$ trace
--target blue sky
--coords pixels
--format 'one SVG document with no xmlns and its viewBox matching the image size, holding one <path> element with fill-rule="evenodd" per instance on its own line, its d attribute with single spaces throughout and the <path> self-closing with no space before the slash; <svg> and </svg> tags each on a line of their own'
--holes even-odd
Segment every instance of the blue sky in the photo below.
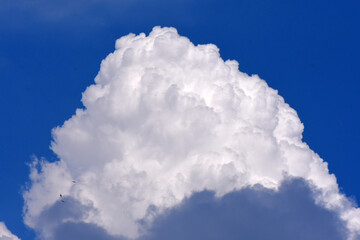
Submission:
<svg viewBox="0 0 360 240">
<path fill-rule="evenodd" d="M 358 148 L 360 141 L 359 112 L 360 92 L 360 80 L 358 76 L 360 31 L 357 25 L 360 17 L 358 13 L 360 4 L 355 1 L 238 1 L 176 1 L 113 0 L 99 1 L 49 1 L 40 0 L 29 2 L 20 0 L 4 1 L 0 3 L 0 106 L 1 146 L 0 189 L 3 194 L 0 200 L 0 218 L 13 233 L 26 240 L 34 238 L 34 232 L 23 225 L 23 199 L 21 193 L 27 182 L 29 170 L 27 164 L 33 155 L 54 161 L 58 158 L 49 148 L 51 140 L 51 129 L 69 119 L 81 105 L 81 93 L 90 85 L 99 70 L 101 60 L 114 50 L 115 39 L 132 32 L 138 34 L 142 32 L 149 33 L 154 26 L 174 26 L 180 34 L 187 37 L 195 44 L 213 43 L 219 47 L 222 59 L 234 59 L 239 62 L 239 70 L 250 74 L 257 74 L 281 95 L 297 112 L 305 127 L 304 141 L 329 164 L 330 172 L 335 174 L 342 192 L 355 199 L 360 199 Z"/>
</svg>

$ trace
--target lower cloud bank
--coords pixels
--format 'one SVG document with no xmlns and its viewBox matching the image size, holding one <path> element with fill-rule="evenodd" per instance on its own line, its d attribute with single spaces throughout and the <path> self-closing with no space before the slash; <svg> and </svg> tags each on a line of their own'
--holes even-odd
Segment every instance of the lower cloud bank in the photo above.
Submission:
<svg viewBox="0 0 360 240">
<path fill-rule="evenodd" d="M 225 240 L 246 239 L 258 240 L 269 239 L 316 240 L 322 239 L 333 240 L 340 240 L 348 238 L 345 224 L 336 213 L 314 204 L 313 191 L 306 182 L 300 179 L 290 179 L 284 181 L 278 191 L 271 190 L 264 188 L 259 185 L 230 193 L 220 198 L 216 197 L 214 192 L 206 191 L 195 193 L 176 207 L 169 209 L 154 219 L 150 227 L 142 223 L 144 235 L 137 239 L 142 240 L 165 240 L 170 239 L 175 240 L 186 239 L 190 240 L 207 239 L 221 239 Z M 64 204 L 57 204 L 46 210 L 39 220 L 38 224 L 46 227 L 48 231 L 43 238 L 49 240 L 76 240 L 80 239 L 97 240 L 125 240 L 126 238 L 113 236 L 107 233 L 103 228 L 91 223 L 67 221 L 69 219 L 77 218 L 86 213 L 87 208 L 71 198 L 66 198 Z"/>
</svg>

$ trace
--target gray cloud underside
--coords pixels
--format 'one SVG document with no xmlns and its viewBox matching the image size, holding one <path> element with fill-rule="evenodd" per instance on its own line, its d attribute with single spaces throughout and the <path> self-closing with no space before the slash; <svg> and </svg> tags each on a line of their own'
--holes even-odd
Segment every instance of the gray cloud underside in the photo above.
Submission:
<svg viewBox="0 0 360 240">
<path fill-rule="evenodd" d="M 164 213 L 157 217 L 145 236 L 141 237 L 140 240 L 176 240 L 185 239 L 189 240 L 208 239 L 244 239 L 261 240 L 268 239 L 317 240 L 321 239 L 334 240 L 345 239 L 346 229 L 344 222 L 339 218 L 337 214 L 315 204 L 312 195 L 312 190 L 302 179 L 284 181 L 278 192 L 257 186 L 230 193 L 220 198 L 215 197 L 214 192 L 204 191 L 194 194 L 177 207 Z M 110 235 L 102 228 L 92 223 L 76 222 L 61 222 L 67 218 L 73 218 L 77 215 L 86 214 L 88 208 L 69 198 L 63 203 L 59 202 L 48 209 L 42 214 L 39 223 L 53 225 L 51 240 L 76 240 L 80 239 L 95 240 L 125 240 L 125 238 Z"/>
<path fill-rule="evenodd" d="M 279 193 L 257 186 L 239 191 L 230 193 L 219 199 L 215 198 L 213 192 L 206 191 L 196 194 L 189 199 L 180 207 L 172 211 L 165 216 L 158 219 L 152 231 L 153 236 L 144 238 L 143 240 L 161 240 L 170 239 L 174 240 L 187 239 L 244 239 L 261 240 L 268 239 L 317 240 L 322 239 L 333 240 L 345 239 L 345 235 L 346 229 L 344 224 L 335 213 L 329 211 L 316 205 L 313 200 L 311 190 L 303 180 L 290 180 L 284 182 L 280 188 Z"/>
</svg>

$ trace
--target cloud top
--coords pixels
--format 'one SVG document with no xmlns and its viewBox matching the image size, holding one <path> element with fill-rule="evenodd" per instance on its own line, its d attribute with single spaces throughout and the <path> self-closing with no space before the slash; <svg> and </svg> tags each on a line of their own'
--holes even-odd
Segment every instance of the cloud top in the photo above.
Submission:
<svg viewBox="0 0 360 240">
<path fill-rule="evenodd" d="M 194 46 L 188 38 L 179 35 L 174 28 L 155 27 L 150 34 L 130 34 L 116 40 L 116 50 L 104 59 L 94 84 L 88 87 L 83 94 L 84 109 L 77 109 L 75 114 L 61 126 L 54 129 L 51 147 L 61 160 L 56 162 L 36 161 L 32 165 L 30 179 L 33 185 L 24 193 L 25 205 L 25 223 L 49 237 L 52 231 L 38 223 L 42 213 L 59 202 L 59 192 L 85 206 L 82 213 L 60 220 L 64 222 L 84 222 L 104 228 L 109 234 L 135 238 L 143 233 L 142 223 L 151 223 L 158 214 L 177 205 L 195 192 L 210 190 L 220 197 L 230 192 L 257 185 L 276 191 L 287 177 L 303 178 L 312 186 L 316 203 L 338 213 L 342 219 L 346 221 L 350 240 L 360 231 L 360 213 L 339 190 L 335 176 L 329 173 L 327 164 L 302 141 L 303 126 L 296 113 L 279 94 L 256 75 L 250 76 L 239 71 L 237 62 L 221 59 L 218 48 L 212 44 Z"/>
</svg>

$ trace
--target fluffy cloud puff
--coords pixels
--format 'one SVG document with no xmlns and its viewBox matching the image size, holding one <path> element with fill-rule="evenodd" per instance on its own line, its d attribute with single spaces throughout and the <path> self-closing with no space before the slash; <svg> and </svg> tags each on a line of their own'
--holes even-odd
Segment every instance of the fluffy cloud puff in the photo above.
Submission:
<svg viewBox="0 0 360 240">
<path fill-rule="evenodd" d="M 137 238 L 143 233 L 143 222 L 150 224 L 158 214 L 177 205 L 195 192 L 210 190 L 220 197 L 230 192 L 257 185 L 276 191 L 286 177 L 302 178 L 310 184 L 313 190 L 314 200 L 317 204 L 337 213 L 346 222 L 350 240 L 360 232 L 360 212 L 339 190 L 335 176 L 329 173 L 327 164 L 302 141 L 303 126 L 296 113 L 279 94 L 256 75 L 250 76 L 239 71 L 237 61 L 221 60 L 218 47 L 211 44 L 194 46 L 186 37 L 179 36 L 176 29 L 155 27 L 148 36 L 130 34 L 116 40 L 116 50 L 104 60 L 93 85 L 89 86 L 83 94 L 84 109 L 77 109 L 75 114 L 60 127 L 54 129 L 51 147 L 61 160 L 55 162 L 35 161 L 31 168 L 31 187 L 24 193 L 25 205 L 25 223 L 41 232 L 46 239 L 51 237 L 51 226 L 38 223 L 41 216 L 52 206 L 59 204 L 59 192 L 82 206 L 82 212 L 60 220 L 63 222 L 82 222 L 96 225 L 105 229 L 109 234 Z"/>
<path fill-rule="evenodd" d="M 14 235 L 9 231 L 4 223 L 5 222 L 0 222 L 0 240 L 21 240 L 16 236 Z"/>
</svg>

